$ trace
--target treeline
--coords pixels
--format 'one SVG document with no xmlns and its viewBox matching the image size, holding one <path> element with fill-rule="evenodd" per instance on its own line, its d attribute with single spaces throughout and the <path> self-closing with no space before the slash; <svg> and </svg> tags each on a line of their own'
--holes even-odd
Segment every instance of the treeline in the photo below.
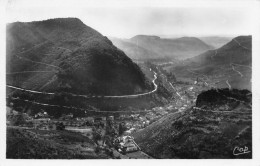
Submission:
<svg viewBox="0 0 260 166">
<path fill-rule="evenodd" d="M 196 103 L 196 106 L 199 107 L 205 104 L 206 103 L 216 104 L 220 104 L 227 101 L 227 99 L 232 98 L 240 101 L 247 102 L 251 102 L 252 95 L 250 91 L 248 90 L 243 90 L 233 89 L 229 90 L 228 88 L 223 88 L 225 89 L 211 89 L 207 91 L 205 91 L 198 95 Z"/>
</svg>

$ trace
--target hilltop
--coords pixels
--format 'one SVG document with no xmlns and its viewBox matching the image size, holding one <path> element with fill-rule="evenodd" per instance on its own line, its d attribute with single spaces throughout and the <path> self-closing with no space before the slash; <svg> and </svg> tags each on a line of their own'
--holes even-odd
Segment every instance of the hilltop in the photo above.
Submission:
<svg viewBox="0 0 260 166">
<path fill-rule="evenodd" d="M 110 100 L 101 98 L 104 96 L 116 96 L 140 94 L 150 92 L 155 88 L 152 82 L 154 78 L 154 72 L 148 71 L 153 75 L 152 79 L 148 79 L 143 73 L 139 66 L 132 61 L 125 53 L 113 45 L 109 39 L 90 27 L 86 25 L 80 20 L 76 18 L 59 18 L 41 21 L 29 22 L 16 22 L 7 25 L 7 56 L 6 60 L 7 66 L 7 85 L 36 92 L 38 93 L 31 93 L 14 89 L 9 86 L 7 89 L 7 97 L 18 107 L 31 111 L 39 111 L 43 107 L 56 116 L 66 112 L 85 112 L 81 110 L 85 110 L 93 109 L 92 105 L 106 111 L 127 108 L 128 106 L 141 107 L 148 107 L 153 99 L 148 98 L 142 99 L 121 99 L 121 98 Z M 44 103 L 56 106 L 41 105 L 33 102 Z M 72 107 L 85 108 L 77 110 L 71 109 Z M 92 97 L 87 100 L 86 97 Z"/>
<path fill-rule="evenodd" d="M 59 91 L 62 87 L 66 86 L 68 92 L 87 94 L 111 95 L 132 94 L 145 91 L 147 89 L 144 76 L 138 66 L 131 61 L 123 52 L 118 49 L 105 37 L 96 31 L 82 23 L 79 19 L 73 18 L 60 18 L 43 21 L 24 23 L 19 22 L 7 25 L 7 73 L 11 73 L 27 71 L 49 71 L 44 73 L 38 72 L 24 73 L 22 76 L 17 74 L 8 75 L 7 84 L 10 84 L 29 89 L 48 91 Z"/>
<path fill-rule="evenodd" d="M 235 38 L 234 38 L 229 42 L 218 49 L 206 51 L 205 53 L 199 55 L 189 59 L 189 61 L 194 62 L 200 63 L 200 65 L 205 65 L 209 63 L 212 64 L 220 64 L 237 63 L 247 65 L 251 65 L 252 61 L 251 51 L 252 45 L 252 37 L 250 36 L 239 36 Z"/>
</svg>

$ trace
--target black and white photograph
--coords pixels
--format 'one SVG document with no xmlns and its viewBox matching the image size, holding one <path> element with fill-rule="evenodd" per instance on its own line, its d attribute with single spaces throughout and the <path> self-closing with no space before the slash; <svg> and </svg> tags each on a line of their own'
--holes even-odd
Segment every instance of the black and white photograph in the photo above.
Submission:
<svg viewBox="0 0 260 166">
<path fill-rule="evenodd" d="M 87 0 L 7 0 L 4 4 L 5 14 L 3 22 L 5 35 L 1 37 L 5 43 L 3 47 L 5 54 L 2 54 L 3 81 L 1 93 L 4 103 L 1 103 L 3 123 L 4 151 L 3 158 L 8 161 L 16 161 L 16 159 L 28 159 L 41 162 L 37 159 L 78 160 L 87 163 L 89 159 L 144 159 L 148 160 L 165 159 L 173 164 L 176 159 L 229 159 L 244 162 L 243 158 L 253 165 L 258 158 L 255 152 L 259 152 L 259 109 L 260 95 L 258 85 L 257 71 L 253 68 L 259 66 L 259 53 L 255 55 L 259 45 L 260 20 L 258 13 L 260 1 L 211 0 L 179 1 L 155 0 L 151 1 Z"/>
</svg>

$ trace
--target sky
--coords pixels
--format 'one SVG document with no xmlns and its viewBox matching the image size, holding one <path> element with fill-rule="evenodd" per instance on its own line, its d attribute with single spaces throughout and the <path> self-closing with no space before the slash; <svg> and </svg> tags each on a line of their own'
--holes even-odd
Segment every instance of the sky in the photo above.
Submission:
<svg viewBox="0 0 260 166">
<path fill-rule="evenodd" d="M 84 0 L 76 0 L 74 1 L 66 0 L 8 0 L 6 6 L 6 22 L 10 23 L 11 22 L 19 21 L 23 22 L 43 20 L 51 18 L 66 17 L 76 17 L 82 20 L 87 25 L 95 29 L 104 35 L 109 36 L 125 38 L 129 38 L 139 34 L 150 35 L 157 35 L 166 37 L 179 36 L 207 36 L 211 35 L 216 36 L 227 36 L 250 35 L 253 30 L 254 21 L 252 16 L 251 3 L 242 3 L 242 1 L 216 1 L 212 0 L 202 1 L 196 0 L 190 1 L 146 0 L 141 1 L 133 0 L 124 0 L 126 1 L 114 0 L 105 1 L 99 0 Z"/>
</svg>

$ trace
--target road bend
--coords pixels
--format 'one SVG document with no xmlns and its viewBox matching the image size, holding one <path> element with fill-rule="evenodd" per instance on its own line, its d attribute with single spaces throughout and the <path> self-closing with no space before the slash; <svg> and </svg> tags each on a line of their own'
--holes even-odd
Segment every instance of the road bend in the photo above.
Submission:
<svg viewBox="0 0 260 166">
<path fill-rule="evenodd" d="M 238 73 L 242 78 L 243 76 L 243 74 L 237 70 L 235 69 L 234 65 L 230 64 L 232 68 L 233 71 Z"/>
<path fill-rule="evenodd" d="M 6 75 L 10 75 L 19 74 L 34 73 L 52 73 L 57 71 L 24 71 L 22 72 L 18 72 L 6 73 Z"/>
<path fill-rule="evenodd" d="M 228 85 L 229 89 L 231 89 L 231 85 L 230 85 L 228 80 L 226 80 L 226 84 Z"/>
<path fill-rule="evenodd" d="M 158 88 L 158 85 L 156 83 L 157 77 L 157 73 L 153 71 L 154 73 L 154 78 L 152 82 L 154 86 L 154 89 L 151 91 L 144 93 L 136 94 L 132 95 L 128 95 L 112 96 L 97 96 L 81 95 L 70 93 L 66 93 L 74 97 L 92 98 L 136 98 L 142 96 L 148 95 L 156 92 Z M 6 87 L 13 89 L 24 91 L 31 93 L 42 94 L 49 95 L 53 95 L 56 93 L 46 92 L 38 91 L 26 89 L 23 88 L 10 85 L 6 85 Z"/>
<path fill-rule="evenodd" d="M 253 67 L 244 65 L 232 63 L 230 64 L 233 65 L 244 67 L 252 69 L 252 68 Z"/>
</svg>

